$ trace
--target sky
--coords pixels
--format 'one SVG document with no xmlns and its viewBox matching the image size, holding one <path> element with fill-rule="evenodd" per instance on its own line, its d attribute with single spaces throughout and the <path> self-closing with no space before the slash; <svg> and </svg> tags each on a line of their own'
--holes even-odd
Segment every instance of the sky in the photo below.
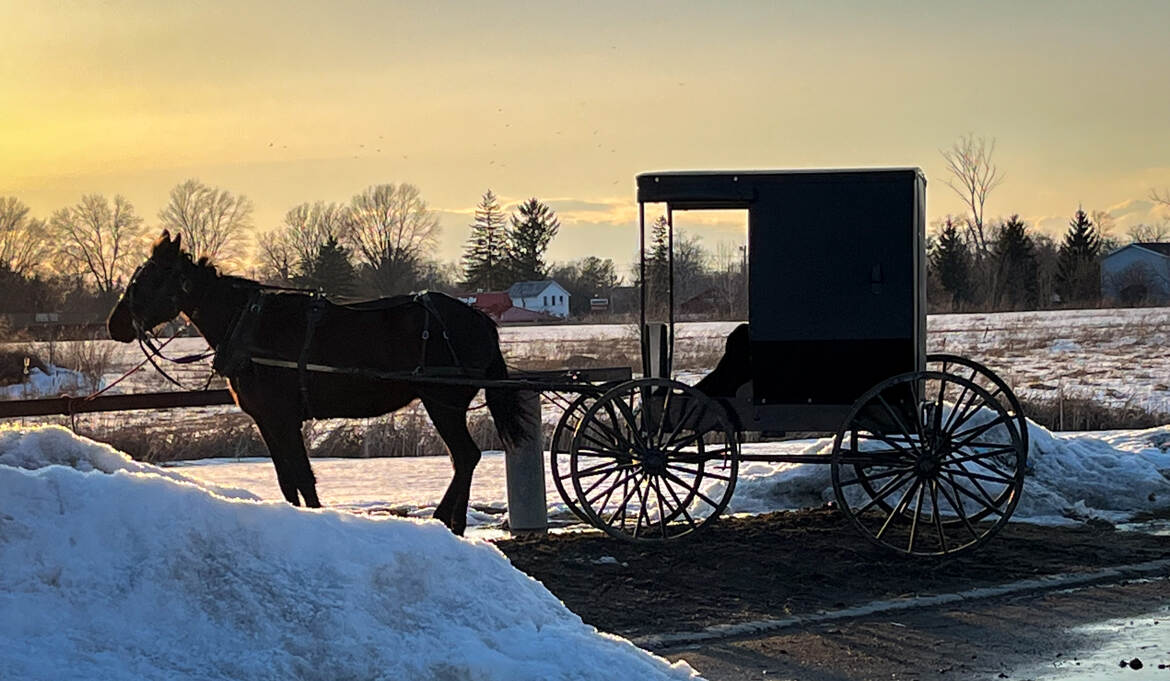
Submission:
<svg viewBox="0 0 1170 681">
<path fill-rule="evenodd" d="M 509 206 L 534 195 L 555 207 L 563 225 L 548 254 L 560 262 L 594 254 L 628 264 L 636 252 L 634 175 L 647 170 L 891 166 L 920 166 L 928 178 L 928 216 L 933 219 L 963 210 L 948 186 L 941 151 L 965 133 L 996 140 L 994 160 L 1005 176 L 986 206 L 988 216 L 1019 215 L 1046 233 L 1061 234 L 1075 209 L 1111 211 L 1121 232 L 1130 224 L 1170 219 L 1147 199 L 1152 189 L 1170 188 L 1170 89 L 1164 84 L 1170 59 L 1170 2 L 922 1 L 559 2 L 241 2 L 159 3 L 152 0 L 34 3 L 0 0 L 0 196 L 15 194 L 43 218 L 87 193 L 124 194 L 152 224 L 171 187 L 191 177 L 251 198 L 257 231 L 276 228 L 287 209 L 304 201 L 344 201 L 371 184 L 412 182 L 440 216 L 443 232 L 435 256 L 458 259 L 476 202 L 489 187 Z M 711 248 L 742 243 L 745 219 L 741 214 L 683 215 L 678 223 Z"/>
</svg>

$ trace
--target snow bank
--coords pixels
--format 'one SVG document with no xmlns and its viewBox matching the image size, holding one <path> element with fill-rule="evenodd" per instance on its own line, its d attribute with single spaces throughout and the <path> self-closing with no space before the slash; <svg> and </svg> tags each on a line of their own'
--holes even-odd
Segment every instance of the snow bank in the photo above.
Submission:
<svg viewBox="0 0 1170 681">
<path fill-rule="evenodd" d="M 287 505 L 228 499 L 146 465 L 130 465 L 106 447 L 75 438 L 59 428 L 0 434 L 0 641 L 0 679 L 329 679 L 514 679 L 693 678 L 686 664 L 671 666 L 623 640 L 596 633 L 535 581 L 519 572 L 493 546 L 458 539 L 436 522 L 365 518 L 332 511 L 305 511 Z"/>
<path fill-rule="evenodd" d="M 1096 518 L 1116 523 L 1130 519 L 1136 513 L 1170 507 L 1170 434 L 1170 426 L 1141 431 L 1120 431 L 1093 435 L 1055 434 L 1029 421 L 1030 452 L 1023 494 L 1011 520 L 1044 523 L 1057 523 Z M 734 496 L 729 507 L 730 513 L 753 513 L 818 506 L 834 499 L 829 465 L 751 464 L 742 465 Z M 804 454 L 830 454 L 832 439 L 805 442 L 797 452 Z M 768 451 L 769 445 L 744 445 L 744 452 Z"/>
<path fill-rule="evenodd" d="M 109 445 L 78 437 L 67 429 L 57 426 L 46 426 L 35 428 L 0 428 L 0 466 L 5 466 L 33 470 L 55 465 L 68 467 L 84 472 L 96 471 L 109 474 L 120 471 L 160 476 L 176 481 L 199 485 L 218 495 L 230 498 L 257 500 L 257 495 L 243 489 L 200 482 L 179 473 L 135 461 L 128 455 L 115 449 Z"/>
<path fill-rule="evenodd" d="M 0 399 L 30 399 L 55 396 L 61 394 L 87 394 L 100 387 L 91 385 L 89 380 L 79 372 L 47 364 L 45 372 L 36 367 L 29 369 L 27 380 L 18 384 L 0 386 Z"/>
</svg>

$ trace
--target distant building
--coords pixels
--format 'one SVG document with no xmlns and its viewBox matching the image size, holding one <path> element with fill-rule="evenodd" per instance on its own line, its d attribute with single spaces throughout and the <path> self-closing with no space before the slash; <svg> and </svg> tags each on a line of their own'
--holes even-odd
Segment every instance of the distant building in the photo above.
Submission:
<svg viewBox="0 0 1170 681">
<path fill-rule="evenodd" d="M 1106 255 L 1101 262 L 1101 289 L 1103 298 L 1125 304 L 1162 303 L 1170 302 L 1170 243 L 1144 242 L 1129 244 Z"/>
<path fill-rule="evenodd" d="M 459 299 L 486 313 L 498 321 L 503 313 L 512 307 L 511 299 L 506 292 L 479 292 L 460 295 Z"/>
<path fill-rule="evenodd" d="M 556 317 L 565 318 L 569 316 L 569 303 L 570 295 L 566 289 L 553 280 L 516 282 L 507 291 L 514 307 L 532 311 L 545 313 Z"/>
</svg>

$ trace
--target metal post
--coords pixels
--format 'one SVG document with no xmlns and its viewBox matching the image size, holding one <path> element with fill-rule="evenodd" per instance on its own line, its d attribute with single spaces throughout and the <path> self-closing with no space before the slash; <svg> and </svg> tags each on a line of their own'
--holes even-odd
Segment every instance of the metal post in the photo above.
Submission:
<svg viewBox="0 0 1170 681">
<path fill-rule="evenodd" d="M 531 417 L 525 420 L 536 425 L 514 449 L 505 452 L 509 532 L 514 535 L 546 534 L 548 526 L 544 463 L 544 445 L 540 414 L 541 410 L 540 392 L 519 391 L 520 410 Z"/>
</svg>

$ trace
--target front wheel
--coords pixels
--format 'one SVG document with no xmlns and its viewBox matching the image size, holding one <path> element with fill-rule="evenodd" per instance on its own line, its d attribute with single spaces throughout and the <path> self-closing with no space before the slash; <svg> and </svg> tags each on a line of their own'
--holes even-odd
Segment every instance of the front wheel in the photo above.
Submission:
<svg viewBox="0 0 1170 681">
<path fill-rule="evenodd" d="M 734 489 L 739 463 L 738 437 L 723 407 L 692 387 L 664 378 L 643 378 L 623 383 L 598 398 L 582 416 L 573 437 L 569 455 L 569 468 L 578 506 L 589 517 L 591 524 L 614 537 L 633 540 L 667 540 L 689 535 L 715 520 L 728 504 Z"/>
</svg>

